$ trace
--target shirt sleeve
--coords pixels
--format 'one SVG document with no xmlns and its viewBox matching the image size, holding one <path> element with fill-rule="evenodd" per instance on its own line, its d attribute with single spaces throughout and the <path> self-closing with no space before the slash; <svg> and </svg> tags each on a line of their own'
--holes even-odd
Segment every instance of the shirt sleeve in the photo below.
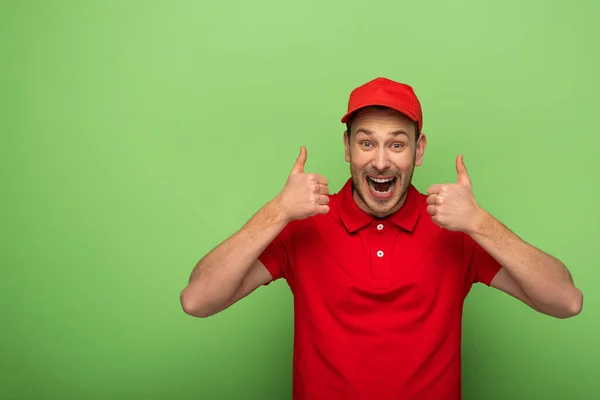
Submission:
<svg viewBox="0 0 600 400">
<path fill-rule="evenodd" d="M 471 265 L 475 273 L 473 283 L 478 283 L 479 282 L 489 286 L 495 276 L 502 267 L 500 263 L 493 258 L 487 251 L 483 249 L 480 245 L 476 244 L 475 247 Z"/>
<path fill-rule="evenodd" d="M 273 279 L 264 285 L 267 285 L 273 281 L 282 278 L 286 278 L 286 273 L 289 269 L 290 262 L 289 261 L 289 253 L 287 248 L 287 244 L 290 233 L 289 223 L 268 246 L 264 250 L 259 256 L 258 259 L 267 269 L 271 275 Z"/>
<path fill-rule="evenodd" d="M 470 245 L 466 247 L 470 249 L 469 270 L 470 283 L 482 283 L 489 286 L 491 282 L 498 272 L 502 267 L 500 263 L 496 260 L 483 248 L 466 234 L 466 239 Z"/>
</svg>

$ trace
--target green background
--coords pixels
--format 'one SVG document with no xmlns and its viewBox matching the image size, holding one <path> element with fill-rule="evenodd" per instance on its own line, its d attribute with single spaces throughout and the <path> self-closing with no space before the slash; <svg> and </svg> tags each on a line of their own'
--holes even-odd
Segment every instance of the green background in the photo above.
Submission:
<svg viewBox="0 0 600 400">
<path fill-rule="evenodd" d="M 455 156 L 464 154 L 478 202 L 526 240 L 562 259 L 586 296 L 582 315 L 560 321 L 537 313 L 496 290 L 478 284 L 467 299 L 464 324 L 464 399 L 600 399 L 600 336 L 598 246 L 600 214 L 598 185 L 599 159 L 599 3 L 595 1 L 342 1 L 231 1 L 0 1 L 0 108 L 2 204 L 0 307 L 0 399 L 167 399 L 290 398 L 291 387 L 293 324 L 292 297 L 284 280 L 265 287 L 224 312 L 207 319 L 195 319 L 182 312 L 178 298 L 196 261 L 238 228 L 281 189 L 302 144 L 308 148 L 307 171 L 325 175 L 336 192 L 348 177 L 349 168 L 343 159 L 341 118 L 351 89 L 380 75 L 412 84 L 422 100 L 428 144 L 423 165 L 416 172 L 414 184 L 423 192 L 433 183 L 456 181 Z"/>
</svg>

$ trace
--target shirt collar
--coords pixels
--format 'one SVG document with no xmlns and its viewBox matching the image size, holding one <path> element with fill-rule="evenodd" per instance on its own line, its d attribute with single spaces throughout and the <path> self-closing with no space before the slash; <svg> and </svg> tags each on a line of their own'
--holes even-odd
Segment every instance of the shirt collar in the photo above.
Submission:
<svg viewBox="0 0 600 400">
<path fill-rule="evenodd" d="M 421 211 L 421 206 L 425 197 L 411 184 L 408 189 L 405 202 L 400 209 L 393 214 L 383 219 L 379 219 L 361 210 L 354 200 L 353 195 L 353 183 L 351 177 L 345 184 L 340 191 L 340 213 L 342 221 L 348 231 L 351 233 L 377 220 L 386 220 L 409 232 L 413 231 Z"/>
</svg>

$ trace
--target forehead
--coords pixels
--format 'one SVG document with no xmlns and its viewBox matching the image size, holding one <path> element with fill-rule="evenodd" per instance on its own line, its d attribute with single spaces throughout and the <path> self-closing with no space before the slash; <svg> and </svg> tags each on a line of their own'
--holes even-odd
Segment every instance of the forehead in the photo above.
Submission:
<svg viewBox="0 0 600 400">
<path fill-rule="evenodd" d="M 403 129 L 410 133 L 414 133 L 414 128 L 415 122 L 403 114 L 395 110 L 388 108 L 383 108 L 367 107 L 357 112 L 352 122 L 351 129 L 354 133 L 358 129 L 363 128 L 383 132 Z"/>
</svg>

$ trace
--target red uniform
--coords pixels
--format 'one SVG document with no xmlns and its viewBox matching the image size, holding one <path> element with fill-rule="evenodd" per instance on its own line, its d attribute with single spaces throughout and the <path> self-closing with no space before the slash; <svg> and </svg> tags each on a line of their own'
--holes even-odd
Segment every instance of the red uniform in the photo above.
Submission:
<svg viewBox="0 0 600 400">
<path fill-rule="evenodd" d="M 405 203 L 399 211 L 384 219 L 377 219 L 362 211 L 353 200 L 352 181 L 348 180 L 340 192 L 330 196 L 330 213 L 290 222 L 259 258 L 275 279 L 284 278 L 293 292 L 294 310 L 293 398 L 297 400 L 338 399 L 350 400 L 423 399 L 461 399 L 461 329 L 463 302 L 473 283 L 480 282 L 488 285 L 501 266 L 466 234 L 443 229 L 433 223 L 427 211 L 426 196 L 410 185 Z"/>
</svg>

